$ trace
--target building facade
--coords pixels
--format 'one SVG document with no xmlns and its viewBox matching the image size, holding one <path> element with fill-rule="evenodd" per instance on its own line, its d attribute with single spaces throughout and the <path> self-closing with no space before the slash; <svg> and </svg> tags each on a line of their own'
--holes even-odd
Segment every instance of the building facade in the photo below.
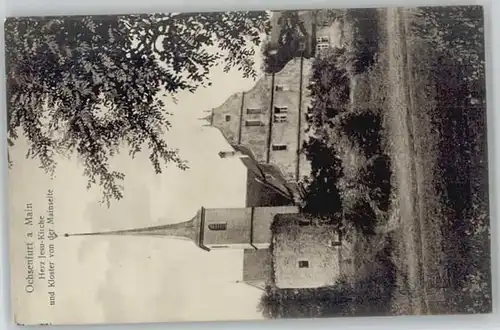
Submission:
<svg viewBox="0 0 500 330">
<path fill-rule="evenodd" d="M 310 101 L 309 92 L 307 87 L 310 79 L 312 61 L 304 58 L 294 58 L 280 72 L 263 76 L 251 90 L 233 95 L 224 103 L 211 111 L 210 121 L 212 126 L 218 128 L 230 144 L 234 146 L 240 145 L 250 149 L 258 162 L 276 165 L 280 169 L 287 180 L 294 182 L 298 181 L 309 174 L 310 166 L 302 152 L 302 146 L 307 137 L 305 133 L 306 125 L 306 114 Z"/>
<path fill-rule="evenodd" d="M 276 216 L 273 233 L 273 261 L 274 283 L 279 289 L 300 288 L 316 288 L 334 285 L 341 276 L 341 241 L 337 229 L 331 225 L 323 225 L 311 223 L 298 214 L 281 214 Z"/>
</svg>

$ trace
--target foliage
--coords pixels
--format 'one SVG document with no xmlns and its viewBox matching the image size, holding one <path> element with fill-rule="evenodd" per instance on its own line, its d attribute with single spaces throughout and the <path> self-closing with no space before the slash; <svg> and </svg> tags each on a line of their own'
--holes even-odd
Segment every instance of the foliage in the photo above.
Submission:
<svg viewBox="0 0 500 330">
<path fill-rule="evenodd" d="M 340 281 L 335 286 L 313 289 L 279 289 L 272 286 L 267 286 L 258 306 L 258 310 L 262 312 L 265 317 L 270 318 L 307 318 L 327 316 L 339 316 L 344 314 L 351 301 L 349 294 L 348 287 L 344 281 Z"/>
<path fill-rule="evenodd" d="M 308 126 L 309 139 L 303 146 L 305 154 L 311 165 L 311 176 L 304 181 L 306 189 L 303 212 L 315 213 L 322 217 L 330 217 L 332 222 L 339 223 L 343 214 L 344 225 L 349 224 L 367 234 L 373 233 L 379 211 L 385 212 L 389 209 L 390 181 L 391 172 L 389 159 L 385 156 L 382 146 L 382 119 L 379 109 L 352 109 L 350 94 L 350 80 L 342 58 L 347 52 L 343 49 L 336 49 L 315 60 L 309 89 L 311 93 L 312 103 L 306 115 Z M 345 160 L 339 156 L 347 152 L 351 157 L 354 153 L 362 162 L 359 173 L 347 173 L 355 171 L 349 168 L 345 170 Z M 341 139 L 338 134 L 333 132 L 339 132 L 346 137 Z"/>
<path fill-rule="evenodd" d="M 299 16 L 299 12 L 295 10 L 290 11 L 281 11 L 277 23 L 280 29 L 277 43 L 275 44 L 270 41 L 266 43 L 263 49 L 264 67 L 264 71 L 270 73 L 275 73 L 281 71 L 286 64 L 292 59 L 304 55 L 304 49 L 308 33 L 304 25 L 304 23 Z"/>
<path fill-rule="evenodd" d="M 310 134 L 310 139 L 303 144 L 304 153 L 311 165 L 311 176 L 304 181 L 306 193 L 303 211 L 322 217 L 330 217 L 332 221 L 340 221 L 342 208 L 340 194 L 337 185 L 337 181 L 342 175 L 342 165 L 335 149 L 330 146 L 331 135 L 327 128 L 332 119 L 336 117 L 346 106 L 349 100 L 349 81 L 344 70 L 337 68 L 336 61 L 336 52 L 330 56 L 317 58 L 313 65 L 313 71 L 309 87 L 312 99 L 312 103 L 306 114 L 308 126 L 307 130 Z"/>
<path fill-rule="evenodd" d="M 350 80 L 344 67 L 339 66 L 338 59 L 345 53 L 345 49 L 334 49 L 324 56 L 317 58 L 313 64 L 311 82 L 310 80 L 309 90 L 313 99 L 311 106 L 313 110 L 308 113 L 308 120 L 313 127 L 318 128 L 322 126 L 326 121 L 333 118 L 346 109 L 350 101 Z"/>
<path fill-rule="evenodd" d="M 481 312 L 491 308 L 491 271 L 488 205 L 488 191 L 486 135 L 485 105 L 471 106 L 469 97 L 471 84 L 476 85 L 467 78 L 467 71 L 455 70 L 449 64 L 436 67 L 438 109 L 450 109 L 441 114 L 438 124 L 441 136 L 438 146 L 441 152 L 438 161 L 438 166 L 443 194 L 442 202 L 446 207 L 448 221 L 443 223 L 442 230 L 445 240 L 444 248 L 448 256 L 446 267 L 449 278 L 457 292 L 452 301 L 456 312 Z M 480 294 L 476 290 L 483 290 Z"/>
<path fill-rule="evenodd" d="M 283 11 L 278 21 L 281 28 L 279 38 L 279 45 L 288 45 L 297 52 L 300 50 L 300 43 L 308 34 L 304 25 L 304 22 L 300 19 L 298 11 Z"/>
<path fill-rule="evenodd" d="M 351 139 L 352 143 L 364 151 L 366 158 L 370 158 L 378 154 L 382 154 L 382 139 L 381 135 L 382 125 L 382 119 L 379 113 L 375 111 L 363 111 L 359 112 L 351 111 L 344 114 L 339 118 L 340 122 L 339 124 L 345 132 Z"/>
<path fill-rule="evenodd" d="M 316 23 L 319 25 L 327 25 L 331 24 L 336 21 L 340 22 L 342 24 L 344 21 L 345 16 L 347 9 L 331 8 L 329 9 L 323 9 L 313 10 L 313 12 L 316 18 Z"/>
<path fill-rule="evenodd" d="M 352 224 L 357 230 L 365 235 L 374 235 L 375 233 L 376 220 L 377 220 L 375 212 L 367 201 L 360 199 L 355 201 L 353 206 L 345 210 L 344 216 L 346 223 Z"/>
<path fill-rule="evenodd" d="M 385 212 L 389 210 L 390 203 L 391 183 L 391 159 L 385 154 L 377 155 L 368 160 L 360 174 L 360 181 L 369 188 L 369 198 L 376 203 L 377 208 Z"/>
<path fill-rule="evenodd" d="M 379 18 L 376 8 L 366 8 L 362 9 L 350 9 L 346 10 L 345 23 L 352 26 L 352 40 L 348 46 L 349 50 L 345 55 L 349 62 L 354 74 L 360 74 L 367 71 L 376 61 L 376 56 L 379 50 Z"/>
<path fill-rule="evenodd" d="M 311 178 L 307 179 L 306 184 L 306 194 L 304 199 L 305 205 L 302 211 L 309 214 L 313 214 L 320 217 L 330 217 L 337 221 L 341 219 L 340 215 L 342 211 L 340 193 L 336 185 L 337 180 L 342 174 L 341 161 L 335 153 L 332 148 L 327 147 L 320 139 L 311 139 L 304 143 L 304 147 L 307 159 L 311 162 Z"/>
<path fill-rule="evenodd" d="M 125 174 L 110 169 L 109 160 L 125 145 L 132 157 L 146 147 L 156 173 L 161 173 L 165 164 L 172 163 L 185 170 L 187 165 L 164 139 L 164 133 L 171 127 L 161 93 L 166 93 L 171 97 L 181 90 L 193 91 L 208 84 L 210 68 L 223 63 L 226 71 L 235 66 L 246 76 L 255 77 L 253 65 L 254 45 L 261 43 L 261 33 L 270 31 L 266 12 L 226 12 L 221 13 L 160 14 L 150 15 L 23 18 L 10 18 L 5 23 L 6 55 L 8 98 L 8 123 L 9 145 L 13 145 L 20 134 L 24 134 L 29 143 L 28 157 L 37 159 L 48 174 L 54 175 L 56 167 L 56 154 L 76 153 L 84 164 L 84 173 L 88 180 L 88 188 L 97 183 L 103 190 L 103 200 L 109 204 L 111 198 L 120 199 L 123 193 L 121 183 Z M 210 51 L 211 47 L 217 47 L 220 51 Z"/>
<path fill-rule="evenodd" d="M 466 79 L 473 81 L 483 81 L 485 72 L 484 21 L 482 6 L 447 6 L 443 7 L 423 7 L 419 8 L 418 17 L 419 19 L 414 27 L 417 33 L 429 41 L 436 52 L 446 54 L 456 60 L 458 64 L 463 65 L 467 70 Z"/>
<path fill-rule="evenodd" d="M 442 223 L 443 248 L 447 256 L 445 267 L 453 290 L 449 300 L 451 309 L 456 313 L 475 313 L 491 311 L 491 272 L 488 197 L 488 181 L 485 104 L 486 102 L 484 24 L 483 10 L 481 6 L 452 6 L 448 7 L 425 7 L 419 9 L 413 29 L 414 34 L 428 43 L 433 50 L 435 59 L 432 69 L 432 74 L 435 81 L 437 110 L 435 126 L 440 131 L 438 164 L 439 188 L 443 192 L 441 199 L 446 211 L 446 220 Z"/>
</svg>

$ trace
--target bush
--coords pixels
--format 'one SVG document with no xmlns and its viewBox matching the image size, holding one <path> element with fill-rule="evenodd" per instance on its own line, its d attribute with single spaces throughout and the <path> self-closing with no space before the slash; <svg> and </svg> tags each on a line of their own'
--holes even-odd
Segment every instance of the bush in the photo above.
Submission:
<svg viewBox="0 0 500 330">
<path fill-rule="evenodd" d="M 375 212 L 367 201 L 360 199 L 355 202 L 353 206 L 346 210 L 344 210 L 344 219 L 346 223 L 354 226 L 357 230 L 365 235 L 375 235 L 375 227 L 377 222 L 377 218 Z"/>
<path fill-rule="evenodd" d="M 386 154 L 382 155 L 377 155 L 368 162 L 360 175 L 360 182 L 370 189 L 369 196 L 377 205 L 380 210 L 387 212 L 389 209 L 390 204 L 391 182 L 391 175 L 392 175 L 390 158 Z"/>
<path fill-rule="evenodd" d="M 360 112 L 348 112 L 339 117 L 340 122 L 339 124 L 344 131 L 351 140 L 354 145 L 364 151 L 365 156 L 369 158 L 382 153 L 382 138 L 381 134 L 382 126 L 382 119 L 379 112 L 371 111 L 364 111 Z"/>
<path fill-rule="evenodd" d="M 386 315 L 390 314 L 390 308 L 396 285 L 396 267 L 390 257 L 393 251 L 393 243 L 391 238 L 387 236 L 384 248 L 377 252 L 376 257 L 372 261 L 372 265 L 376 265 L 373 270 L 369 271 L 366 276 L 354 285 L 355 290 L 352 294 L 354 298 L 352 303 L 354 307 L 352 310 L 351 315 L 375 316 Z"/>
<path fill-rule="evenodd" d="M 342 209 L 342 205 L 340 193 L 337 187 L 338 178 L 342 175 L 341 161 L 336 154 L 333 148 L 329 147 L 320 139 L 311 138 L 309 141 L 305 142 L 304 147 L 307 159 L 311 162 L 311 176 L 306 182 L 306 194 L 304 200 L 305 205 L 301 211 L 320 217 L 328 217 L 335 221 L 340 221 L 339 215 Z"/>
</svg>

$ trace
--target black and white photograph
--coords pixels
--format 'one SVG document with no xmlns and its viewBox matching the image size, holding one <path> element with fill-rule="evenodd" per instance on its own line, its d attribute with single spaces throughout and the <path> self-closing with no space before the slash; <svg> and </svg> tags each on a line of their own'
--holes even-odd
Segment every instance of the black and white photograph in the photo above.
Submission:
<svg viewBox="0 0 500 330">
<path fill-rule="evenodd" d="M 9 17 L 5 22 L 6 85 L 8 138 L 8 197 L 10 236 L 12 314 L 17 325 L 234 321 L 338 317 L 461 314 L 483 314 L 492 312 L 492 293 L 487 138 L 486 73 L 483 6 L 452 6 L 160 13 L 116 15 Z"/>
</svg>

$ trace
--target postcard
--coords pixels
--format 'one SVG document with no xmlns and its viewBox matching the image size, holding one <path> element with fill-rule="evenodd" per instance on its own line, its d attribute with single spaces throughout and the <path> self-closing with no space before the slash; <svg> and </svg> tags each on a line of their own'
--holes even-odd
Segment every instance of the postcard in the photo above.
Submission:
<svg viewBox="0 0 500 330">
<path fill-rule="evenodd" d="M 104 16 L 9 17 L 5 23 L 8 116 L 9 214 L 13 318 L 20 325 L 223 321 L 382 315 L 422 315 L 488 313 L 492 310 L 486 107 L 484 12 L 481 6 L 411 7 L 168 13 Z"/>
</svg>

